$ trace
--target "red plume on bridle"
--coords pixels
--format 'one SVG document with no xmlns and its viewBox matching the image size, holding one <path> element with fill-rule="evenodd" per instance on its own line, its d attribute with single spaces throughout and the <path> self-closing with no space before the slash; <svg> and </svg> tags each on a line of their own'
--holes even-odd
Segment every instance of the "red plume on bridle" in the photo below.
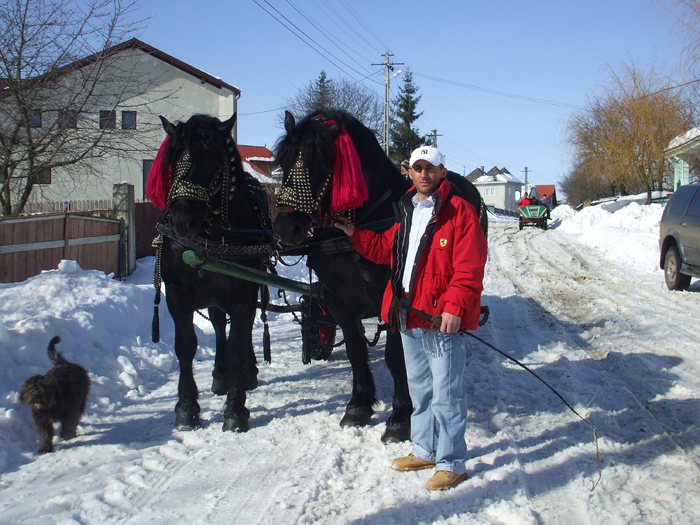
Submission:
<svg viewBox="0 0 700 525">
<path fill-rule="evenodd" d="M 167 201 L 171 183 L 170 178 L 170 167 L 165 161 L 165 150 L 170 139 L 167 135 L 159 148 L 153 164 L 148 175 L 146 191 L 146 197 L 157 207 L 163 209 L 167 208 Z"/>
<path fill-rule="evenodd" d="M 333 178 L 331 190 L 331 209 L 332 213 L 344 211 L 359 207 L 368 200 L 368 192 L 362 169 L 361 161 L 356 149 L 345 127 L 339 126 L 340 131 L 334 143 L 336 155 L 333 171 Z M 336 122 L 332 120 L 326 120 L 325 125 L 330 126 Z"/>
</svg>

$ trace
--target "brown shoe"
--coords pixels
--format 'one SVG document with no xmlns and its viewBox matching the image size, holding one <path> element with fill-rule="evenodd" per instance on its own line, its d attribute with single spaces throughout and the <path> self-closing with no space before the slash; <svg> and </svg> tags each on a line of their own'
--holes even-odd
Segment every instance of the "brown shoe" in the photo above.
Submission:
<svg viewBox="0 0 700 525">
<path fill-rule="evenodd" d="M 392 462 L 392 469 L 399 471 L 413 471 L 431 468 L 435 467 L 435 462 L 421 460 L 411 453 L 408 455 L 403 457 L 395 458 Z"/>
<path fill-rule="evenodd" d="M 435 491 L 436 490 L 446 490 L 454 487 L 468 478 L 467 473 L 460 474 L 456 474 L 452 472 L 438 469 L 432 477 L 428 479 L 425 485 L 427 490 Z"/>
</svg>

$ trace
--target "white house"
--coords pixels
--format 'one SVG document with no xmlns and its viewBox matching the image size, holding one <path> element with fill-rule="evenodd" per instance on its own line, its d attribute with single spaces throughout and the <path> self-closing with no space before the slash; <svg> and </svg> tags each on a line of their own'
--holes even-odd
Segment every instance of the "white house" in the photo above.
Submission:
<svg viewBox="0 0 700 525">
<path fill-rule="evenodd" d="M 143 199 L 148 172 L 158 149 L 165 136 L 159 117 L 163 115 L 171 122 L 188 119 L 192 114 L 203 113 L 225 120 L 237 111 L 237 102 L 241 92 L 238 88 L 136 39 L 130 39 L 100 54 L 88 57 L 67 67 L 67 77 L 83 74 L 97 63 L 109 59 L 109 64 L 102 72 L 97 94 L 73 116 L 69 126 L 85 133 L 86 130 L 104 134 L 103 144 L 114 144 L 114 148 L 103 148 L 99 157 L 63 168 L 55 168 L 42 179 L 43 184 L 36 185 L 30 201 L 66 201 L 86 199 L 112 199 L 113 183 L 127 182 L 133 185 L 136 199 Z M 127 76 L 136 80 L 115 100 L 115 85 L 121 85 Z M 69 82 L 61 79 L 64 90 Z M 42 122 L 40 112 L 38 123 Z"/>
<path fill-rule="evenodd" d="M 681 185 L 689 184 L 690 180 L 690 169 L 691 163 L 696 162 L 700 156 L 700 127 L 696 127 L 679 136 L 674 138 L 669 144 L 664 153 L 665 158 L 669 160 L 674 170 L 674 178 L 673 187 L 674 191 Z"/>
<path fill-rule="evenodd" d="M 521 195 L 524 184 L 513 176 L 505 167 L 500 169 L 495 166 L 486 172 L 483 167 L 477 168 L 467 175 L 467 179 L 475 185 L 481 194 L 484 201 L 485 205 L 501 209 L 517 212 L 517 202 Z"/>
</svg>

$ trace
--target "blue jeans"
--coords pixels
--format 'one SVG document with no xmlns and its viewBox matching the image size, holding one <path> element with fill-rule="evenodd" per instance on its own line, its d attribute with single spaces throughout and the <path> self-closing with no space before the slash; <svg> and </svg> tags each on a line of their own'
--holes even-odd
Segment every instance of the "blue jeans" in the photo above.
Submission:
<svg viewBox="0 0 700 525">
<path fill-rule="evenodd" d="M 464 372 L 466 361 L 466 338 L 462 333 L 442 334 L 437 330 L 415 329 L 401 330 L 410 395 L 414 407 L 411 419 L 411 438 L 413 445 L 413 455 L 425 461 L 435 461 L 437 470 L 445 470 L 460 474 L 466 472 L 465 462 L 467 457 L 467 448 L 465 439 L 467 410 L 467 399 Z"/>
</svg>

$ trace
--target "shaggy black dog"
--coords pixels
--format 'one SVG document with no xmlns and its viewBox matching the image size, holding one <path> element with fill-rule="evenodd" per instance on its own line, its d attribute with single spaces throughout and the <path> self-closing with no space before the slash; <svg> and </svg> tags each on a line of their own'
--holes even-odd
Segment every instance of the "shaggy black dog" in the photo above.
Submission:
<svg viewBox="0 0 700 525">
<path fill-rule="evenodd" d="M 31 407 L 34 421 L 38 433 L 39 449 L 38 453 L 42 454 L 53 451 L 54 422 L 61 422 L 60 436 L 64 439 L 70 439 L 76 436 L 77 426 L 85 407 L 90 382 L 87 372 L 82 366 L 69 362 L 56 351 L 55 346 L 60 341 L 60 337 L 56 336 L 48 344 L 48 356 L 54 364 L 53 368 L 44 375 L 35 375 L 26 380 L 22 387 L 20 394 L 21 401 Z"/>
</svg>

